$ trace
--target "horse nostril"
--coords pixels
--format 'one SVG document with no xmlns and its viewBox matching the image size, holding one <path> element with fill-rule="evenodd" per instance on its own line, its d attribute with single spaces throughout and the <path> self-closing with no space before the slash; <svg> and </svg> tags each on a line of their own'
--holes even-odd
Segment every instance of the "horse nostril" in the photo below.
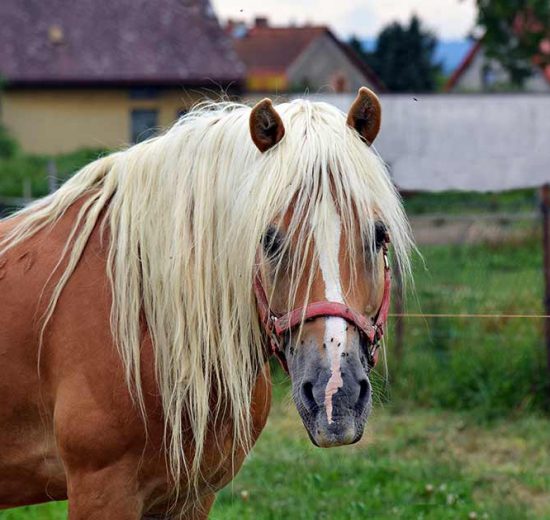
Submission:
<svg viewBox="0 0 550 520">
<path fill-rule="evenodd" d="M 370 397 L 370 386 L 368 380 L 364 379 L 359 382 L 360 387 L 359 391 L 359 395 L 355 407 L 356 411 L 361 412 L 363 411 Z"/>
<path fill-rule="evenodd" d="M 303 402 L 306 407 L 310 411 L 317 407 L 317 404 L 314 397 L 313 392 L 313 384 L 310 382 L 305 382 L 302 386 L 302 396 Z"/>
</svg>

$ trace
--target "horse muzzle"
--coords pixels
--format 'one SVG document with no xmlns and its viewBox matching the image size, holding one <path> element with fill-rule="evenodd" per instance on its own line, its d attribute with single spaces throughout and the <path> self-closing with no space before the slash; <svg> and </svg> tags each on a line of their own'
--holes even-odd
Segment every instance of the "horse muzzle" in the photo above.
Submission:
<svg viewBox="0 0 550 520">
<path fill-rule="evenodd" d="M 328 447 L 345 445 L 357 442 L 362 436 L 365 424 L 371 408 L 371 386 L 368 376 L 369 367 L 364 349 L 360 341 L 360 335 L 352 333 L 347 348 L 337 354 L 339 359 L 335 362 L 327 348 L 320 347 L 314 339 L 306 339 L 296 347 L 288 347 L 288 365 L 293 387 L 293 397 L 298 411 L 313 443 L 320 447 Z"/>
</svg>

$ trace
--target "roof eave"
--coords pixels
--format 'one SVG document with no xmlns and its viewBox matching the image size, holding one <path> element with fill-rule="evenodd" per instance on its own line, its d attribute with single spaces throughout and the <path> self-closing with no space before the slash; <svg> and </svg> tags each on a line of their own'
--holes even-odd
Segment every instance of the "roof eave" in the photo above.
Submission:
<svg viewBox="0 0 550 520">
<path fill-rule="evenodd" d="M 114 88 L 150 87 L 169 88 L 208 88 L 212 89 L 221 88 L 239 92 L 243 87 L 245 82 L 243 77 L 235 77 L 231 78 L 192 78 L 188 79 L 176 78 L 143 78 L 121 79 L 117 78 L 85 79 L 61 79 L 53 78 L 9 79 L 4 78 L 4 88 L 8 90 L 10 89 L 23 88 Z"/>
<path fill-rule="evenodd" d="M 449 92 L 454 89 L 456 85 L 462 76 L 465 72 L 470 66 L 473 61 L 481 48 L 483 37 L 475 41 L 460 63 L 450 76 L 444 87 L 444 92 Z"/>
</svg>

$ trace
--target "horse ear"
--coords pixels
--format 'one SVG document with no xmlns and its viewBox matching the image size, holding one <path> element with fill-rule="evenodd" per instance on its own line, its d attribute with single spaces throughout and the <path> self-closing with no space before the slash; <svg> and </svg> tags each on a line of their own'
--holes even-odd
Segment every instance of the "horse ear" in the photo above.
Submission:
<svg viewBox="0 0 550 520">
<path fill-rule="evenodd" d="M 379 131 L 381 123 L 381 106 L 378 97 L 369 89 L 365 87 L 360 87 L 358 94 L 349 111 L 347 118 L 347 124 L 361 135 L 369 145 L 374 141 Z"/>
<path fill-rule="evenodd" d="M 254 106 L 251 112 L 249 121 L 250 125 L 250 131 L 253 142 L 262 153 L 273 147 L 281 140 L 285 133 L 285 129 L 281 118 L 274 108 L 270 99 L 265 98 Z"/>
</svg>

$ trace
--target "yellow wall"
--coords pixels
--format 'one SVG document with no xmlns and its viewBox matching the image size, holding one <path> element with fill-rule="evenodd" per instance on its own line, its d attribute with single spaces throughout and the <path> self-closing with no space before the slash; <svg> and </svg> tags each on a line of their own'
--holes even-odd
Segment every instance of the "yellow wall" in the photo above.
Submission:
<svg viewBox="0 0 550 520">
<path fill-rule="evenodd" d="M 287 86 L 287 79 L 284 74 L 272 73 L 256 73 L 254 74 L 249 74 L 246 79 L 247 90 L 251 92 L 276 92 L 286 90 Z"/>
<path fill-rule="evenodd" d="M 131 138 L 130 114 L 132 109 L 159 109 L 159 126 L 165 128 L 175 121 L 178 111 L 189 108 L 200 96 L 197 92 L 190 93 L 181 89 L 175 89 L 160 91 L 157 98 L 145 100 L 130 99 L 129 89 L 91 89 L 87 90 L 50 89 L 5 90 L 0 100 L 1 119 L 26 152 L 53 154 L 72 151 L 82 147 L 101 148 L 115 148 L 128 143 Z"/>
</svg>

